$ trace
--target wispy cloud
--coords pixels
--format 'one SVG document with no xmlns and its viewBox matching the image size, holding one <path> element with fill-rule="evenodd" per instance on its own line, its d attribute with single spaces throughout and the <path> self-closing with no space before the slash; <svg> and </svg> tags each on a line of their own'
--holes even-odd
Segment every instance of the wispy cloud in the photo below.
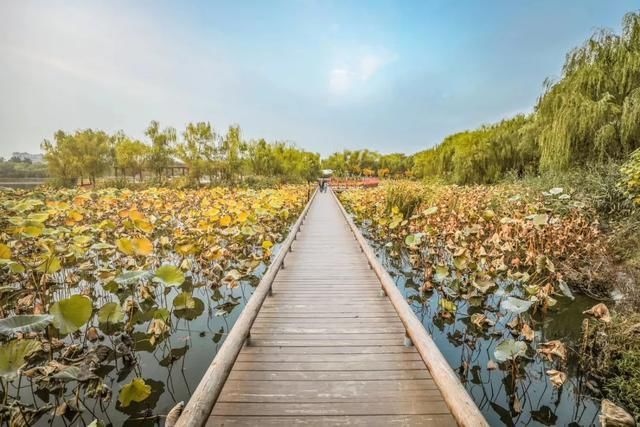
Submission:
<svg viewBox="0 0 640 427">
<path fill-rule="evenodd" d="M 384 49 L 380 49 L 375 51 L 368 51 L 362 54 L 356 56 L 345 64 L 342 64 L 331 69 L 329 75 L 329 92 L 333 95 L 339 96 L 347 93 L 356 88 L 364 85 L 383 69 L 387 65 L 398 59 L 396 55 Z"/>
</svg>

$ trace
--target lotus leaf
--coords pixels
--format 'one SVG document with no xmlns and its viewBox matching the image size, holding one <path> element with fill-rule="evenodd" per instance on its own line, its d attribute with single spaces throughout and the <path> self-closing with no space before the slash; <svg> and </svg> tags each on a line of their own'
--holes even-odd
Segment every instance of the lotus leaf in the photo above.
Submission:
<svg viewBox="0 0 640 427">
<path fill-rule="evenodd" d="M 0 320 L 0 335 L 9 336 L 19 333 L 27 334 L 33 332 L 41 332 L 52 322 L 53 316 L 49 315 L 17 315 L 9 317 Z"/>
<path fill-rule="evenodd" d="M 521 314 L 527 311 L 534 303 L 533 301 L 528 301 L 513 297 L 508 297 L 501 302 L 501 308 L 516 314 Z"/>
<path fill-rule="evenodd" d="M 13 340 L 0 346 L 0 377 L 1 377 L 11 380 L 16 376 L 19 370 L 26 362 L 27 357 L 33 353 L 42 349 L 42 345 L 40 341 L 34 340 L 21 339 L 19 340 Z"/>
<path fill-rule="evenodd" d="M 122 322 L 124 320 L 125 316 L 120 305 L 115 302 L 111 302 L 104 305 L 98 312 L 98 319 L 100 323 L 107 323 L 114 324 Z"/>
<path fill-rule="evenodd" d="M 172 265 L 164 265 L 156 270 L 155 275 L 152 280 L 155 282 L 163 284 L 166 286 L 179 286 L 185 281 L 185 277 L 183 272 L 176 267 Z"/>
<path fill-rule="evenodd" d="M 119 284 L 126 285 L 136 283 L 145 278 L 149 275 L 149 272 L 144 270 L 140 270 L 138 271 L 131 271 L 125 272 L 121 274 L 115 278 L 115 282 Z"/>
<path fill-rule="evenodd" d="M 128 384 L 122 387 L 119 394 L 119 401 L 122 407 L 125 407 L 129 406 L 131 402 L 141 402 L 148 398 L 151 394 L 151 387 L 145 383 L 144 379 L 140 378 L 135 378 Z"/>
<path fill-rule="evenodd" d="M 526 352 L 527 348 L 527 343 L 520 341 L 516 341 L 512 339 L 507 339 L 496 346 L 494 352 L 494 356 L 496 360 L 500 362 L 504 362 L 510 360 L 514 360 L 519 357 L 523 356 Z"/>
<path fill-rule="evenodd" d="M 50 312 L 53 316 L 53 323 L 60 333 L 64 335 L 77 331 L 91 318 L 93 306 L 91 300 L 84 296 L 78 295 L 74 295 L 69 298 L 61 300 L 51 306 Z"/>
<path fill-rule="evenodd" d="M 5 260 L 11 259 L 12 255 L 12 252 L 8 245 L 2 244 L 0 244 L 0 259 L 7 259 Z"/>
</svg>

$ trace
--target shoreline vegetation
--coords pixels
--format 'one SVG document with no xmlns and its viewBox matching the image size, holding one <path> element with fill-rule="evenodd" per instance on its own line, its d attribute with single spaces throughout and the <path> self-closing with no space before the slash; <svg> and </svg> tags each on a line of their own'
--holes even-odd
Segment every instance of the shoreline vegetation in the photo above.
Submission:
<svg viewBox="0 0 640 427">
<path fill-rule="evenodd" d="M 632 425 L 622 408 L 640 420 L 640 144 L 640 11 L 625 14 L 620 35 L 602 29 L 568 54 L 559 80 L 547 80 L 532 113 L 451 135 L 435 147 L 410 155 L 351 149 L 322 158 L 289 142 L 245 141 L 237 124 L 221 135 L 207 122 L 189 123 L 181 133 L 152 120 L 145 132 L 146 142 L 97 130 L 60 131 L 42 144 L 46 165 L 26 165 L 12 160 L 0 162 L 0 178 L 50 178 L 50 186 L 37 191 L 1 190 L 4 231 L 0 236 L 0 276 L 8 286 L 24 283 L 24 295 L 2 306 L 3 313 L 35 315 L 33 319 L 7 325 L 9 318 L 0 319 L 6 340 L 17 351 L 25 362 L 45 349 L 51 366 L 52 346 L 69 334 L 72 343 L 86 342 L 94 307 L 70 295 L 58 302 L 46 289 L 69 277 L 79 280 L 89 264 L 78 264 L 78 275 L 67 269 L 88 254 L 102 263 L 116 262 L 119 270 L 104 274 L 122 304 L 98 315 L 107 320 L 115 316 L 123 332 L 137 331 L 160 341 L 170 333 L 171 315 L 167 309 L 192 310 L 197 305 L 189 293 L 192 282 L 171 303 L 160 290 L 179 288 L 193 269 L 192 257 L 205 249 L 185 240 L 189 235 L 175 236 L 175 243 L 160 235 L 161 230 L 193 223 L 206 236 L 216 233 L 236 243 L 207 255 L 207 261 L 228 260 L 227 270 L 204 270 L 216 280 L 235 284 L 257 260 L 265 258 L 289 219 L 277 213 L 280 208 L 296 213 L 310 187 L 289 185 L 315 182 L 323 169 L 331 169 L 336 177 L 383 177 L 381 188 L 345 191 L 340 197 L 361 225 L 365 224 L 374 239 L 404 248 L 414 269 L 422 274 L 421 293 L 442 292 L 438 315 L 455 319 L 457 302 L 499 295 L 498 307 L 469 316 L 470 328 L 487 332 L 506 315 L 511 320 L 500 331 L 504 343 L 493 362 L 508 364 L 516 378 L 527 353 L 553 364 L 545 374 L 559 391 L 567 378 L 566 349 L 562 342 L 536 343 L 533 333 L 533 315 L 553 316 L 555 303 L 578 292 L 600 301 L 581 318 L 579 345 L 573 349 L 586 379 L 579 390 L 603 401 L 601 421 Z M 185 200 L 191 193 L 223 231 L 206 228 Z M 134 402 L 150 392 L 134 379 L 130 384 Z M 262 238 L 257 220 L 262 216 L 270 222 L 269 238 Z M 79 324 L 65 313 L 78 305 L 86 314 Z M 151 255 L 158 250 L 176 264 L 157 273 L 164 260 Z M 227 258 L 232 251 L 245 261 L 238 271 Z M 12 369 L 1 375 L 3 387 L 19 374 Z M 47 373 L 32 371 L 36 379 L 60 374 L 60 366 Z M 509 408 L 516 413 L 522 406 L 515 392 Z M 178 204 L 178 217 L 158 203 Z M 53 232 L 64 236 L 66 247 L 57 247 Z M 251 197 L 258 197 L 263 205 L 258 213 L 252 205 Z M 89 182 L 90 190 L 64 189 Z M 133 203 L 123 205 L 116 199 L 123 194 Z M 96 384 L 100 385 L 89 371 L 79 371 Z M 133 268 L 144 272 L 137 276 L 126 273 Z M 103 210 L 93 211 L 91 203 L 98 203 Z M 108 212 L 117 213 L 111 225 Z M 237 205 L 226 199 L 241 197 Z M 26 261 L 16 262 L 16 253 Z"/>
</svg>

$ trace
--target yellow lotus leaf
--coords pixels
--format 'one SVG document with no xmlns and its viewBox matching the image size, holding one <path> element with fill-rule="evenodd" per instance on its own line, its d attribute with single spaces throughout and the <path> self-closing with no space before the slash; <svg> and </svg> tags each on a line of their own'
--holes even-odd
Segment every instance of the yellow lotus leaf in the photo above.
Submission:
<svg viewBox="0 0 640 427">
<path fill-rule="evenodd" d="M 135 221 L 135 220 L 139 220 L 141 221 L 145 220 L 145 216 L 140 212 L 136 210 L 133 210 L 129 211 L 129 218 L 130 218 Z"/>
<path fill-rule="evenodd" d="M 225 215 L 225 216 L 221 218 L 219 222 L 221 226 L 226 227 L 230 225 L 232 220 L 230 216 L 229 215 Z"/>
<path fill-rule="evenodd" d="M 0 259 L 11 259 L 12 253 L 10 248 L 5 244 L 0 244 Z"/>
<path fill-rule="evenodd" d="M 73 210 L 74 211 L 70 211 L 67 218 L 67 222 L 79 222 L 83 220 L 84 218 L 83 214 L 77 211 Z"/>
<path fill-rule="evenodd" d="M 273 247 L 273 243 L 271 241 L 267 240 L 265 240 L 264 242 L 263 240 L 262 247 L 263 249 L 268 250 Z"/>
<path fill-rule="evenodd" d="M 132 243 L 134 251 L 137 255 L 148 256 L 153 253 L 153 243 L 149 240 L 145 238 L 138 239 L 132 239 Z"/>
<path fill-rule="evenodd" d="M 135 219 L 133 223 L 136 228 L 146 233 L 151 233 L 153 230 L 153 225 L 147 221 L 142 219 Z"/>
<path fill-rule="evenodd" d="M 186 244 L 181 244 L 176 246 L 176 250 L 180 255 L 185 256 L 193 253 L 196 251 L 196 247 L 194 244 L 190 243 L 184 243 Z"/>
<path fill-rule="evenodd" d="M 248 217 L 248 213 L 243 211 L 242 213 L 241 211 L 237 218 L 237 221 L 241 223 L 243 223 L 247 221 Z"/>
<path fill-rule="evenodd" d="M 212 220 L 217 220 L 220 210 L 216 208 L 211 208 L 205 212 L 205 216 L 209 217 Z"/>
<path fill-rule="evenodd" d="M 122 238 L 117 240 L 116 241 L 116 247 L 122 252 L 127 255 L 132 255 L 134 254 L 134 250 L 133 245 L 131 240 L 127 238 Z"/>
</svg>

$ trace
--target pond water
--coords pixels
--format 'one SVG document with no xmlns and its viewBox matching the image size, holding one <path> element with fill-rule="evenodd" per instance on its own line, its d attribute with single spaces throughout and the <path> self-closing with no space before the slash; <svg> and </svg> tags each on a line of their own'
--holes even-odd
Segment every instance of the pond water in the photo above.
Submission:
<svg viewBox="0 0 640 427">
<path fill-rule="evenodd" d="M 81 396 L 79 402 L 83 408 L 80 419 L 73 410 L 62 416 L 51 417 L 50 410 L 40 418 L 35 425 L 44 426 L 88 425 L 94 418 L 115 426 L 148 426 L 161 425 L 159 415 L 165 415 L 180 401 L 187 402 L 224 341 L 268 266 L 262 263 L 247 280 L 241 280 L 235 289 L 225 286 L 214 290 L 206 286 L 192 287 L 189 276 L 180 290 L 166 288 L 160 291 L 165 297 L 159 299 L 165 307 L 172 307 L 174 298 L 182 291 L 191 292 L 196 302 L 195 308 L 178 313 L 172 312 L 170 333 L 156 342 L 151 342 L 147 333 L 148 319 L 142 318 L 131 335 L 135 343 L 136 363 L 124 367 L 121 356 L 117 361 L 111 356 L 95 372 L 114 393 L 109 403 Z M 117 402 L 119 389 L 137 377 L 142 378 L 151 388 L 151 395 L 141 403 L 133 402 L 125 408 Z M 35 390 L 23 381 L 19 393 L 24 404 L 35 403 L 36 407 L 43 408 L 48 404 L 59 407 L 62 402 L 46 390 Z M 111 335 L 103 334 L 104 339 L 95 344 L 112 348 L 117 347 L 119 333 Z M 99 289 L 93 297 L 102 304 L 115 300 L 113 294 Z M 17 384 L 10 384 L 10 393 L 15 396 Z M 66 340 L 67 344 L 79 343 L 79 338 Z M 273 252 L 275 258 L 280 245 L 275 245 Z"/>
<path fill-rule="evenodd" d="M 488 369 L 489 360 L 495 361 L 494 352 L 496 345 L 506 338 L 514 338 L 505 325 L 514 318 L 499 312 L 501 296 L 489 296 L 482 307 L 475 306 L 467 301 L 459 301 L 455 314 L 449 319 L 445 319 L 439 314 L 442 295 L 438 290 L 421 293 L 422 282 L 419 271 L 414 270 L 406 254 L 375 242 L 364 227 L 363 233 L 376 253 L 378 259 L 394 280 L 446 359 L 464 384 L 490 425 L 495 426 L 549 426 L 553 425 L 584 426 L 598 425 L 599 400 L 583 393 L 585 389 L 577 360 L 583 312 L 598 302 L 583 295 L 575 295 L 574 301 L 562 296 L 550 312 L 533 316 L 530 322 L 536 335 L 525 357 L 519 359 L 515 377 L 509 364 L 498 364 L 496 369 Z M 545 360 L 533 350 L 537 345 L 551 340 L 560 340 L 566 345 L 568 353 L 564 369 L 569 377 L 560 389 L 554 388 L 545 371 L 556 368 L 556 364 Z M 494 312 L 499 319 L 493 328 L 481 331 L 471 325 L 470 317 L 473 313 Z"/>
</svg>

